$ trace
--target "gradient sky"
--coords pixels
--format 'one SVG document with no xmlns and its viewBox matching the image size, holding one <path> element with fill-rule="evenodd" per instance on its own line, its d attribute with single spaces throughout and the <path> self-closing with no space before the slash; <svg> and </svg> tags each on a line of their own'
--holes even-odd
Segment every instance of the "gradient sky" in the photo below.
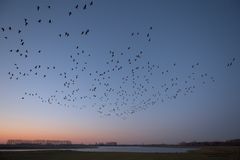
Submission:
<svg viewBox="0 0 240 160">
<path fill-rule="evenodd" d="M 75 143 L 90 143 L 112 141 L 120 143 L 177 143 L 183 141 L 203 141 L 224 140 L 236 138 L 240 138 L 240 53 L 240 4 L 238 0 L 180 0 L 93 0 L 94 4 L 83 11 L 82 8 L 85 3 L 89 4 L 91 1 L 62 0 L 42 0 L 38 1 L 26 0 L 0 0 L 0 27 L 6 28 L 4 32 L 0 31 L 0 143 L 5 143 L 7 139 L 66 139 L 71 140 Z M 37 93 L 43 97 L 48 97 L 53 94 L 55 90 L 68 90 L 63 86 L 64 80 L 58 74 L 64 72 L 68 72 L 70 77 L 75 75 L 70 71 L 72 64 L 69 56 L 76 53 L 76 46 L 87 53 L 91 54 L 91 57 L 81 56 L 82 62 L 88 62 L 88 67 L 86 72 L 79 71 L 80 79 L 76 84 L 80 91 L 80 96 L 89 95 L 92 79 L 87 74 L 96 70 L 103 71 L 109 69 L 105 62 L 109 60 L 109 51 L 111 50 L 117 53 L 124 52 L 121 63 L 124 68 L 120 73 L 111 73 L 111 87 L 116 88 L 121 82 L 121 77 L 130 73 L 131 68 L 125 60 L 132 54 L 142 50 L 144 54 L 137 65 L 144 66 L 149 62 L 160 67 L 159 71 L 155 70 L 150 77 L 151 85 L 160 89 L 164 83 L 169 83 L 174 76 L 179 78 L 179 88 L 187 87 L 184 82 L 192 72 L 196 73 L 196 80 L 189 82 L 196 86 L 192 93 L 185 96 L 181 94 L 175 99 L 164 96 L 153 105 L 148 106 L 146 110 L 142 110 L 124 117 L 99 115 L 97 108 L 103 103 L 98 99 L 92 100 L 79 100 L 67 106 L 62 106 L 55 103 L 51 104 L 43 103 L 35 97 L 27 97 L 21 100 L 25 93 Z M 56 70 L 42 71 L 40 76 L 30 76 L 16 80 L 10 80 L 8 72 L 17 73 L 14 64 L 17 63 L 22 73 L 39 64 L 45 67 L 56 66 Z M 25 58 L 9 53 L 9 49 L 22 49 L 26 47 L 29 51 L 29 57 Z M 81 36 L 81 31 L 87 29 L 91 30 L 87 36 Z M 68 31 L 71 36 L 59 38 L 58 33 L 63 34 Z M 169 69 L 169 74 L 163 77 L 160 73 Z M 140 101 L 155 92 L 149 88 L 149 92 Z M 28 27 L 24 27 L 24 18 L 28 19 L 29 23 Z M 103 94 L 104 90 L 98 87 L 97 95 Z M 115 107 L 106 103 L 106 111 Z M 131 32 L 140 33 L 139 37 L 131 36 Z M 146 34 L 150 32 L 151 42 L 147 41 Z M 24 39 L 24 47 L 20 47 L 20 39 Z M 226 67 L 231 61 L 235 58 L 232 67 Z M 203 80 L 200 75 L 207 73 L 207 77 Z M 200 63 L 198 67 L 192 68 L 196 63 Z M 132 92 L 130 87 L 126 86 L 127 91 Z M 37 23 L 38 19 L 42 19 L 42 24 Z M 52 19 L 52 24 L 47 23 L 48 19 Z M 12 31 L 8 31 L 8 26 L 12 26 Z M 114 102 L 114 94 L 109 100 Z M 79 10 L 75 9 L 76 4 L 79 4 Z M 21 34 L 16 33 L 18 29 L 22 30 Z M 148 74 L 147 71 L 142 71 L 142 75 Z M 68 11 L 72 11 L 72 15 L 68 16 Z M 41 11 L 36 11 L 39 4 Z M 131 108 L 130 103 L 124 108 Z M 209 77 L 214 77 L 214 83 Z M 47 74 L 46 79 L 41 76 Z M 51 4 L 51 9 L 46 8 Z M 36 52 L 41 49 L 41 54 Z M 8 35 L 8 39 L 3 38 Z M 152 25 L 153 29 L 149 30 Z"/>
</svg>

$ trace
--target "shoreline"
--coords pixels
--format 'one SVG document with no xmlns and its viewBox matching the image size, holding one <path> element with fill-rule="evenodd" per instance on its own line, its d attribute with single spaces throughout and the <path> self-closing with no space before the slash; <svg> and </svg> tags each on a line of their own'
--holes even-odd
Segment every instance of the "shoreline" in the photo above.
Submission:
<svg viewBox="0 0 240 160">
<path fill-rule="evenodd" d="M 86 152 L 70 151 L 66 150 L 62 151 L 50 150 L 52 151 L 19 152 L 0 152 L 0 159 L 17 160 L 32 160 L 30 159 L 39 160 L 43 160 L 41 159 L 48 160 L 58 159 L 65 160 L 114 160 L 122 160 L 126 159 L 131 160 L 154 160 L 158 159 L 167 160 L 187 160 L 185 159 L 197 160 L 201 159 L 208 160 L 213 160 L 218 159 L 225 160 L 240 159 L 240 146 L 237 147 L 203 147 L 198 150 L 191 151 L 184 153 L 128 153 L 122 152 L 124 153 L 106 152 L 105 153 L 99 152 Z"/>
<path fill-rule="evenodd" d="M 91 145 L 74 144 L 68 145 L 41 145 L 33 144 L 35 145 L 25 144 L 13 145 L 5 144 L 1 144 L 0 147 L 0 149 L 4 150 L 25 149 L 76 149 L 80 148 L 78 149 L 89 148 L 97 148 L 97 146 Z"/>
</svg>

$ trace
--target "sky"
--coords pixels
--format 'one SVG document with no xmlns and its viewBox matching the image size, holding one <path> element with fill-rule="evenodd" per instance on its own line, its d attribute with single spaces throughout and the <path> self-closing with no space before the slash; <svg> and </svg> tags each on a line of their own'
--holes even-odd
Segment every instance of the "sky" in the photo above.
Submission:
<svg viewBox="0 0 240 160">
<path fill-rule="evenodd" d="M 178 143 L 184 141 L 219 141 L 240 138 L 240 98 L 240 3 L 236 0 L 184 0 L 180 1 L 174 0 L 67 0 L 0 0 L 0 130 L 0 143 L 4 143 L 9 139 L 51 139 L 70 140 L 74 143 L 95 143 L 113 141 L 123 144 L 129 144 Z"/>
</svg>

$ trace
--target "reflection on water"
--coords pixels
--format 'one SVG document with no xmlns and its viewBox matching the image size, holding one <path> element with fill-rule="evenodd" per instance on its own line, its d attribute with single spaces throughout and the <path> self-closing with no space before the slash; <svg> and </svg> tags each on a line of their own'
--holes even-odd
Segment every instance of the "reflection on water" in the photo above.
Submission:
<svg viewBox="0 0 240 160">
<path fill-rule="evenodd" d="M 73 149 L 74 151 L 78 151 L 95 152 L 133 152 L 150 153 L 183 153 L 191 150 L 195 150 L 197 148 L 189 148 L 171 147 L 153 147 L 135 146 L 110 146 L 112 147 L 106 146 L 100 146 L 102 147 L 94 148 L 77 149 Z"/>
<path fill-rule="evenodd" d="M 101 146 L 97 148 L 90 148 L 72 149 L 23 149 L 5 150 L 0 150 L 1 151 L 40 151 L 57 150 L 69 150 L 73 151 L 90 152 L 130 152 L 147 153 L 182 153 L 187 152 L 191 150 L 195 150 L 199 148 L 191 148 L 173 147 L 153 147 L 135 146 Z"/>
</svg>

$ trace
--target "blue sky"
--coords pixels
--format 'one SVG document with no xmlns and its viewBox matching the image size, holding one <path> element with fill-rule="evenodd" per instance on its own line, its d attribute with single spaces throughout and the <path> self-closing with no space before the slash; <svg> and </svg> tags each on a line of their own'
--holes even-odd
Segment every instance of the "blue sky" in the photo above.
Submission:
<svg viewBox="0 0 240 160">
<path fill-rule="evenodd" d="M 33 139 L 69 139 L 76 143 L 92 143 L 104 141 L 116 141 L 120 143 L 177 143 L 182 141 L 223 140 L 240 137 L 239 121 L 240 69 L 240 20 L 240 3 L 234 0 L 210 1 L 152 1 L 143 0 L 121 1 L 113 0 L 95 1 L 90 5 L 91 1 L 60 1 L 0 0 L 0 27 L 5 29 L 0 31 L 0 98 L 0 142 L 4 142 L 10 138 Z M 26 17 L 28 25 L 24 26 Z M 40 64 L 39 70 L 34 68 Z M 86 3 L 86 10 L 82 9 Z M 66 31 L 70 36 L 65 36 Z M 24 58 L 25 53 L 28 57 Z"/>
</svg>

